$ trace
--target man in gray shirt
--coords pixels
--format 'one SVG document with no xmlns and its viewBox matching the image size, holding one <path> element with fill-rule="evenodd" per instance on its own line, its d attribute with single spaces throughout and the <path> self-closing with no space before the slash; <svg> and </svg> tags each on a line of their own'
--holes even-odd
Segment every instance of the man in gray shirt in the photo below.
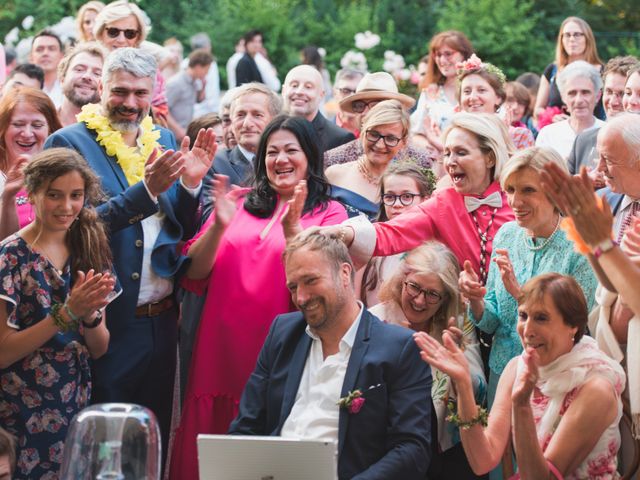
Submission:
<svg viewBox="0 0 640 480">
<path fill-rule="evenodd" d="M 188 56 L 188 66 L 186 70 L 175 75 L 168 81 L 166 91 L 170 114 L 169 126 L 178 139 L 184 137 L 186 128 L 193 117 L 194 105 L 203 98 L 199 96 L 204 92 L 204 80 L 213 61 L 212 54 L 204 49 L 196 49 Z"/>
</svg>

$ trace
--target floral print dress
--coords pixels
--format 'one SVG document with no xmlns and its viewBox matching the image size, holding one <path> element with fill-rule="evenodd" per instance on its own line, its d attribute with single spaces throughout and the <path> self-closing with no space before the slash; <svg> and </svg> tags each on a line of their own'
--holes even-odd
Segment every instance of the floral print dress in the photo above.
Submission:
<svg viewBox="0 0 640 480">
<path fill-rule="evenodd" d="M 89 355 L 82 336 L 77 331 L 57 334 L 35 351 L 6 368 L 0 370 L 0 425 L 17 438 L 17 463 L 14 479 L 30 479 L 53 480 L 58 478 L 66 432 L 74 415 L 87 405 L 90 394 L 90 380 Z M 8 327 L 23 330 L 41 321 L 48 315 L 53 304 L 64 302 L 69 294 L 71 275 L 69 262 L 61 273 L 45 257 L 34 250 L 20 236 L 12 235 L 0 243 L 0 298 L 5 301 Z"/>
</svg>

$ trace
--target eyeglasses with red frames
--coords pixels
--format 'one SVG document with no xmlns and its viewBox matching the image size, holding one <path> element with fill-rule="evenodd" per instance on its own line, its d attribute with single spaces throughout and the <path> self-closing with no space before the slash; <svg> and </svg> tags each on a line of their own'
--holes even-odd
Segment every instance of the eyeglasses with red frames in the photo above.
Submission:
<svg viewBox="0 0 640 480">
<path fill-rule="evenodd" d="M 136 29 L 121 29 L 114 27 L 109 27 L 105 29 L 108 36 L 114 39 L 119 37 L 120 33 L 123 33 L 126 39 L 132 40 L 138 37 L 140 32 Z"/>
</svg>

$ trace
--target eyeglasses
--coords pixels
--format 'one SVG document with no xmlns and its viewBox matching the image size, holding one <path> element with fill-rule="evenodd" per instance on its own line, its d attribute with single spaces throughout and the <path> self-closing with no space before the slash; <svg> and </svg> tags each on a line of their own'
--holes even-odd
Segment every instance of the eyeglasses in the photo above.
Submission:
<svg viewBox="0 0 640 480">
<path fill-rule="evenodd" d="M 109 27 L 105 29 L 108 36 L 113 39 L 118 38 L 121 32 L 124 34 L 125 38 L 131 40 L 136 38 L 139 34 L 139 30 L 133 29 L 121 29 L 114 27 Z"/>
<path fill-rule="evenodd" d="M 382 135 L 374 130 L 367 130 L 365 134 L 365 139 L 375 145 L 381 138 L 384 143 L 387 147 L 392 147 L 397 146 L 402 139 L 391 135 Z"/>
<path fill-rule="evenodd" d="M 391 206 L 395 205 L 396 201 L 400 200 L 401 205 L 406 206 L 410 206 L 413 202 L 415 197 L 420 197 L 420 194 L 409 193 L 405 193 L 398 195 L 388 193 L 382 195 L 382 200 L 385 206 Z"/>
<path fill-rule="evenodd" d="M 407 292 L 413 299 L 424 293 L 426 303 L 433 305 L 435 305 L 442 301 L 443 295 L 438 292 L 434 290 L 427 289 L 423 289 L 418 285 L 410 281 L 403 281 Z"/>
<path fill-rule="evenodd" d="M 562 34 L 562 37 L 565 39 L 569 39 L 573 38 L 578 39 L 583 37 L 586 35 L 582 32 L 566 32 Z"/>
<path fill-rule="evenodd" d="M 370 108 L 374 106 L 382 101 L 381 99 L 375 99 L 377 100 L 372 100 L 368 101 L 360 100 L 353 101 L 351 105 L 353 112 L 358 113 L 363 113 L 367 108 L 368 107 Z"/>
<path fill-rule="evenodd" d="M 354 89 L 343 87 L 344 88 L 339 88 L 337 89 L 344 97 L 354 94 L 356 90 Z"/>
</svg>

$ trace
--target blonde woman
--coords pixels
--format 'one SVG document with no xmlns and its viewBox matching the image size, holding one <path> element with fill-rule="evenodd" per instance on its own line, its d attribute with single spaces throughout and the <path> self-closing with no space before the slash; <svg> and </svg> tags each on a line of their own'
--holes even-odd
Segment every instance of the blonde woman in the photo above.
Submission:
<svg viewBox="0 0 640 480">
<path fill-rule="evenodd" d="M 377 217 L 380 207 L 380 183 L 381 179 L 395 155 L 406 146 L 409 127 L 409 116 L 406 110 L 398 100 L 387 100 L 376 105 L 367 113 L 363 120 L 361 139 L 365 153 L 355 161 L 331 166 L 326 171 L 326 176 L 332 186 L 332 197 L 344 205 L 350 217 L 364 214 L 372 221 Z"/>
<path fill-rule="evenodd" d="M 425 332 L 442 344 L 443 331 L 451 333 L 462 347 L 470 369 L 476 401 L 482 403 L 486 390 L 486 383 L 479 346 L 473 325 L 464 317 L 458 286 L 459 265 L 455 256 L 442 242 L 430 241 L 409 252 L 397 273 L 383 284 L 380 294 L 381 303 L 368 310 L 387 323 L 393 323 L 418 332 Z M 432 460 L 428 478 L 433 479 L 447 478 L 466 479 L 478 478 L 472 473 L 460 442 L 456 426 L 446 421 L 449 401 L 455 402 L 455 395 L 449 376 L 434 368 L 433 372 L 432 397 L 438 425 L 438 453 Z"/>
<path fill-rule="evenodd" d="M 96 0 L 91 0 L 80 7 L 76 17 L 76 22 L 78 34 L 78 43 L 94 41 L 95 37 L 93 31 L 95 20 L 100 11 L 105 7 L 104 3 Z"/>
</svg>

